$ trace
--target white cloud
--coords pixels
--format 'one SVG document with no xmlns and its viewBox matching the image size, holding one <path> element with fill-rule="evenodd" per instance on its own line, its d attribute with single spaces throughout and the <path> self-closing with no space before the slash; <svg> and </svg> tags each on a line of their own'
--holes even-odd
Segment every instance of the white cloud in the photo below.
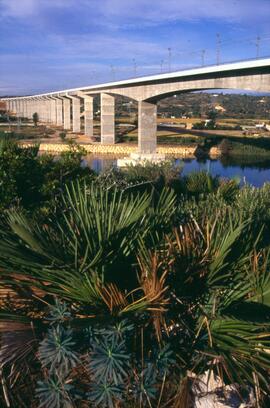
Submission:
<svg viewBox="0 0 270 408">
<path fill-rule="evenodd" d="M 132 59 L 136 56 L 148 55 L 148 57 L 157 57 L 164 53 L 159 44 L 153 41 L 140 38 L 135 38 L 128 36 L 116 35 L 112 36 L 108 34 L 98 34 L 83 34 L 63 36 L 61 35 L 53 35 L 48 38 L 49 42 L 61 51 L 65 57 L 73 57 L 77 56 L 81 59 L 86 58 L 98 59 L 109 58 L 112 60 L 125 58 L 130 55 Z"/>
<path fill-rule="evenodd" d="M 4 17 L 22 17 L 29 16 L 35 13 L 37 9 L 38 3 L 37 1 L 33 0 L 0 0 L 1 12 L 2 19 Z"/>
<path fill-rule="evenodd" d="M 44 10 L 56 8 L 66 8 L 76 4 L 75 0 L 0 0 L 0 9 L 2 18 L 8 17 L 15 18 L 23 18 L 41 14 Z"/>
<path fill-rule="evenodd" d="M 244 19 L 252 20 L 262 18 L 268 18 L 270 11 L 270 2 L 266 0 L 235 0 L 158 0 L 152 2 L 148 0 L 131 0 L 127 1 L 119 0 L 106 0 L 101 2 L 104 15 L 111 18 L 116 18 L 127 19 L 128 21 L 135 20 L 140 21 L 140 20 L 151 23 L 161 23 L 165 21 L 171 21 L 176 20 L 180 21 L 206 19 L 220 19 L 232 21 L 240 21 Z"/>
<path fill-rule="evenodd" d="M 212 19 L 235 21 L 260 19 L 261 18 L 265 19 L 269 16 L 270 10 L 270 2 L 265 0 L 223 0 L 156 0 L 153 2 L 149 0 L 0 0 L 0 8 L 2 17 L 10 17 L 21 18 L 42 13 L 52 9 L 58 8 L 62 9 L 73 7 L 74 12 L 83 16 L 87 15 L 92 16 L 99 16 L 102 24 L 108 20 L 113 25 L 133 23 L 131 24 L 157 24 L 169 21 L 175 21 L 198 20 L 207 18 Z"/>
</svg>

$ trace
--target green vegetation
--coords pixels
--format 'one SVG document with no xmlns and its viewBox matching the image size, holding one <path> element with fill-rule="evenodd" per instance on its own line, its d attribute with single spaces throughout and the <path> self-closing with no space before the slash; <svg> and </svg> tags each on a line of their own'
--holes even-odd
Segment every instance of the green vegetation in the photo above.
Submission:
<svg viewBox="0 0 270 408">
<path fill-rule="evenodd" d="M 260 136 L 252 137 L 243 135 L 239 136 L 229 135 L 224 132 L 224 134 L 220 134 L 208 133 L 209 126 L 205 127 L 204 122 L 201 122 L 197 124 L 195 122 L 195 131 L 183 130 L 182 133 L 167 133 L 163 130 L 158 132 L 157 137 L 158 144 L 167 145 L 176 145 L 186 147 L 194 147 L 198 146 L 204 149 L 208 153 L 210 148 L 215 146 L 218 147 L 224 143 L 228 145 L 230 149 L 226 149 L 226 154 L 230 156 L 240 156 L 244 157 L 248 155 L 255 157 L 270 157 L 270 138 L 265 136 Z M 137 138 L 134 136 L 123 136 L 121 142 L 137 143 Z M 216 130 L 225 130 L 226 126 L 216 126 Z M 237 125 L 234 129 L 238 129 Z M 211 124 L 209 121 L 212 130 Z M 224 149 L 223 152 L 225 154 Z"/>
<path fill-rule="evenodd" d="M 36 127 L 39 121 L 39 116 L 37 112 L 36 112 L 34 113 L 33 114 L 33 122 Z"/>
<path fill-rule="evenodd" d="M 91 171 L 80 166 L 82 156 L 86 151 L 74 144 L 70 143 L 70 150 L 61 154 L 57 161 L 52 155 L 38 155 L 39 146 L 34 144 L 32 147 L 24 148 L 18 145 L 16 141 L 9 138 L 2 138 L 0 145 L 0 208 L 2 211 L 10 206 L 19 204 L 29 211 L 35 211 L 35 209 L 47 211 L 51 201 L 53 202 L 62 189 L 65 183 L 74 178 L 87 176 L 91 178 Z"/>
<path fill-rule="evenodd" d="M 1 126 L 0 133 L 0 139 L 2 139 L 6 137 L 7 133 L 4 132 L 8 132 L 8 135 L 9 139 L 18 140 L 32 140 L 38 143 L 41 138 L 47 138 L 52 135 L 54 135 L 55 131 L 42 125 L 40 125 L 36 127 L 34 126 L 24 126 L 20 128 L 12 126 L 12 131 L 9 131 L 9 127 L 8 126 L 3 129 L 3 131 Z"/>
<path fill-rule="evenodd" d="M 248 401 L 257 398 L 257 406 L 269 407 L 270 355 L 270 275 L 269 271 L 270 227 L 270 184 L 258 189 L 247 186 L 240 188 L 237 180 L 223 180 L 203 172 L 182 177 L 180 168 L 175 169 L 169 161 L 160 165 L 132 166 L 123 171 L 111 169 L 99 175 L 80 166 L 83 153 L 75 144 L 56 161 L 49 156 L 37 156 L 37 147 L 23 148 L 10 141 L 3 141 L 0 152 L 0 167 L 2 216 L 0 223 L 0 314 L 1 406 L 36 408 L 102 407 L 107 408 L 169 407 L 182 408 L 193 406 L 195 398 L 212 397 L 203 383 L 214 378 L 220 382 L 215 397 L 226 400 Z M 225 385 L 232 385 L 230 393 L 225 392 Z M 9 179 L 14 189 L 8 189 Z"/>
<path fill-rule="evenodd" d="M 233 118 L 238 122 L 243 120 L 245 124 L 248 124 L 248 120 L 253 119 L 269 118 L 270 102 L 270 96 L 259 96 L 244 94 L 238 94 L 220 93 L 216 94 L 200 92 L 196 92 L 194 93 L 186 93 L 180 94 L 175 97 L 166 98 L 160 101 L 158 111 L 165 117 L 174 116 L 181 119 L 182 115 L 196 118 L 210 116 L 213 111 L 218 114 L 219 121 L 221 119 Z M 216 106 L 222 107 L 222 110 L 215 110 Z"/>
<path fill-rule="evenodd" d="M 220 143 L 219 142 L 220 138 L 218 136 L 214 142 L 214 138 L 207 138 L 205 144 L 209 143 L 211 144 L 221 144 L 227 143 L 227 150 L 226 154 L 230 156 L 241 156 L 245 157 L 249 155 L 255 157 L 266 156 L 270 157 L 270 139 L 265 137 L 250 138 L 244 137 L 240 137 L 236 138 L 230 137 L 223 138 Z"/>
<path fill-rule="evenodd" d="M 60 131 L 59 136 L 62 142 L 63 140 L 63 143 L 66 139 L 67 133 L 65 132 L 61 132 Z"/>
</svg>

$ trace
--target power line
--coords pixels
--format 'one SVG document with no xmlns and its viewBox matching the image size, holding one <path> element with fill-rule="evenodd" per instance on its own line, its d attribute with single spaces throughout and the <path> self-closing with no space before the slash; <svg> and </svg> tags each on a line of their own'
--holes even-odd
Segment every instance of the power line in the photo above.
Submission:
<svg viewBox="0 0 270 408">
<path fill-rule="evenodd" d="M 221 47 L 226 47 L 237 44 L 241 44 L 246 43 L 253 47 L 256 46 L 256 58 L 261 58 L 261 48 L 262 42 L 270 41 L 270 33 L 268 33 L 263 37 L 259 36 L 251 38 L 225 39 L 221 38 L 220 33 L 216 33 L 216 47 L 211 48 L 199 49 L 193 51 L 187 50 L 174 50 L 174 57 L 185 56 L 190 58 L 195 56 L 198 61 L 198 66 L 205 66 L 206 61 L 204 60 L 207 52 L 207 63 L 213 64 L 214 59 L 217 66 L 221 64 Z M 151 68 L 158 71 L 164 74 L 165 70 L 165 63 L 168 68 L 168 72 L 172 72 L 172 47 L 167 48 L 168 53 L 168 57 L 159 61 L 154 64 L 155 68 Z M 176 64 L 175 68 L 184 69 L 185 65 L 189 67 L 192 65 L 189 60 L 187 64 L 178 63 L 176 59 L 175 64 Z M 137 64 L 135 58 L 133 58 L 133 66 L 134 76 L 137 76 Z M 149 68 L 149 62 L 141 62 L 141 67 L 144 72 L 144 66 Z M 236 58 L 229 60 L 228 56 L 224 62 L 236 62 Z M 112 75 L 115 79 L 115 70 L 113 66 L 111 66 Z M 251 51 L 251 47 L 247 49 Z"/>
<path fill-rule="evenodd" d="M 221 40 L 220 35 L 218 32 L 216 35 L 216 62 L 218 66 L 220 63 L 220 54 Z"/>
<path fill-rule="evenodd" d="M 115 67 L 112 65 L 110 65 L 111 71 L 112 80 L 115 81 Z"/>
<path fill-rule="evenodd" d="M 168 49 L 169 56 L 168 57 L 168 64 L 169 72 L 171 72 L 171 67 L 172 69 L 171 63 L 172 51 L 171 53 L 172 50 L 170 46 Z"/>
<path fill-rule="evenodd" d="M 201 52 L 201 65 L 204 66 L 205 64 L 205 55 L 206 51 L 204 48 Z"/>
<path fill-rule="evenodd" d="M 132 61 L 133 61 L 134 78 L 135 77 L 137 76 L 137 64 L 135 58 L 134 57 Z"/>
<path fill-rule="evenodd" d="M 260 50 L 260 44 L 261 38 L 258 36 L 257 35 L 256 42 L 256 58 L 259 58 Z"/>
<path fill-rule="evenodd" d="M 253 38 L 249 37 L 250 38 L 234 39 L 221 39 L 221 37 L 219 37 L 219 45 L 220 47 L 229 46 L 236 44 L 248 43 L 253 44 L 254 44 L 254 36 Z M 191 52 L 185 49 L 178 51 L 174 51 L 174 55 L 178 56 L 187 55 L 193 55 L 197 54 L 197 55 L 201 54 L 202 50 L 200 49 L 195 50 Z M 265 41 L 270 40 L 270 34 L 266 34 L 268 35 L 264 37 L 259 37 L 260 41 L 260 46 L 263 41 Z M 208 53 L 214 52 L 214 50 L 209 48 L 205 49 Z M 217 36 L 220 35 L 221 34 L 217 34 Z M 216 49 L 215 53 L 218 50 Z"/>
</svg>

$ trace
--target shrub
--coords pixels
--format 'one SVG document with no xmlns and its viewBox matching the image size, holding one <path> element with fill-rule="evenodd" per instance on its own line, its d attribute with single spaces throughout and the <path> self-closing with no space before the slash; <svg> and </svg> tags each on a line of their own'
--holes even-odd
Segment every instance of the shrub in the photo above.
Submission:
<svg viewBox="0 0 270 408">
<path fill-rule="evenodd" d="M 60 131 L 59 136 L 62 141 L 65 141 L 67 133 L 66 135 L 66 132 L 61 132 Z"/>
<path fill-rule="evenodd" d="M 200 171 L 202 172 L 194 172 L 185 177 L 185 185 L 187 192 L 187 193 L 191 193 L 193 195 L 197 196 L 201 194 L 206 193 L 204 194 L 215 192 L 219 184 L 219 178 L 212 175 L 204 171 Z"/>
<path fill-rule="evenodd" d="M 6 209 L 13 205 L 20 203 L 24 208 L 33 210 L 52 199 L 60 193 L 65 183 L 74 178 L 81 177 L 87 177 L 91 178 L 95 173 L 89 169 L 81 167 L 82 156 L 86 152 L 80 147 L 71 143 L 68 151 L 61 154 L 56 161 L 53 156 L 45 155 L 38 156 L 39 146 L 34 144 L 32 147 L 21 147 L 16 141 L 9 137 L 1 140 L 0 149 L 0 209 Z"/>
<path fill-rule="evenodd" d="M 37 112 L 36 111 L 33 115 L 33 121 L 35 126 L 37 126 L 37 125 L 39 121 L 39 117 Z"/>
</svg>

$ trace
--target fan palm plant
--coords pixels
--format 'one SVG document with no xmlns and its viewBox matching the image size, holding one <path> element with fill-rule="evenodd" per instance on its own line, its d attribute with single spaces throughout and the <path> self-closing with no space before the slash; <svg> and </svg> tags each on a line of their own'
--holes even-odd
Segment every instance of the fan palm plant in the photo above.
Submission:
<svg viewBox="0 0 270 408">
<path fill-rule="evenodd" d="M 270 306 L 267 296 L 269 288 L 269 268 L 268 255 L 263 251 L 256 252 L 255 248 L 260 246 L 259 237 L 255 242 L 248 221 L 238 225 L 230 225 L 225 234 L 223 221 L 211 225 L 207 224 L 201 229 L 197 224 L 189 225 L 183 230 L 176 230 L 174 238 L 170 237 L 170 251 L 175 254 L 175 267 L 171 276 L 172 298 L 178 303 L 181 316 L 171 325 L 184 336 L 191 348 L 184 347 L 181 356 L 184 360 L 185 378 L 191 374 L 190 381 L 184 382 L 191 392 L 194 379 L 206 372 L 212 372 L 225 384 L 239 383 L 245 387 L 257 385 L 266 396 L 269 388 L 270 341 L 269 333 L 270 325 Z"/>
<path fill-rule="evenodd" d="M 23 212 L 13 211 L 8 212 L 7 224 L 1 232 L 0 246 L 1 284 L 5 293 L 12 291 L 12 303 L 9 298 L 2 306 L 2 321 L 8 321 L 15 325 L 22 321 L 29 331 L 33 316 L 41 327 L 45 300 L 38 304 L 39 309 L 35 314 L 36 303 L 33 299 L 48 296 L 57 296 L 70 302 L 78 302 L 84 309 L 85 316 L 91 319 L 98 314 L 103 319 L 107 319 L 107 312 L 127 313 L 150 305 L 152 300 L 145 297 L 142 290 L 134 294 L 127 292 L 121 292 L 119 274 L 114 273 L 119 258 L 122 262 L 122 267 L 126 268 L 126 281 L 130 280 L 130 289 L 133 290 L 132 282 L 136 281 L 136 274 L 130 266 L 136 259 L 135 255 L 138 238 L 144 238 L 153 244 L 167 229 L 173 217 L 175 206 L 175 195 L 169 191 L 164 191 L 156 202 L 151 194 L 125 196 L 117 191 L 103 191 L 100 187 L 76 184 L 71 185 L 63 196 L 62 206 L 63 210 L 61 217 L 40 226 L 27 218 Z M 16 307 L 17 298 L 22 299 L 20 309 Z M 7 303 L 10 310 L 6 311 Z"/>
</svg>

